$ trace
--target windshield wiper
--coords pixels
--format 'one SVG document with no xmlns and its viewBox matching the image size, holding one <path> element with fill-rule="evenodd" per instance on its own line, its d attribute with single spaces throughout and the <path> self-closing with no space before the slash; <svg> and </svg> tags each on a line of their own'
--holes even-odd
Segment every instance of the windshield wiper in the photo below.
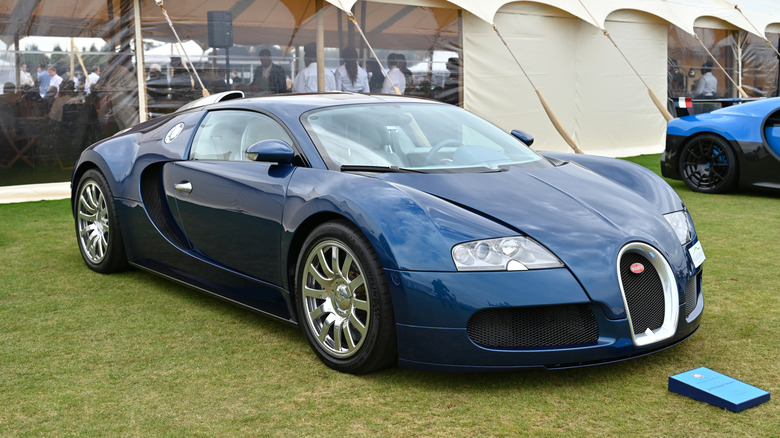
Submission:
<svg viewBox="0 0 780 438">
<path fill-rule="evenodd" d="M 343 165 L 340 167 L 340 171 L 345 172 L 363 172 L 386 173 L 426 173 L 419 171 L 410 169 L 402 168 L 395 166 L 382 166 L 360 165 Z"/>
</svg>

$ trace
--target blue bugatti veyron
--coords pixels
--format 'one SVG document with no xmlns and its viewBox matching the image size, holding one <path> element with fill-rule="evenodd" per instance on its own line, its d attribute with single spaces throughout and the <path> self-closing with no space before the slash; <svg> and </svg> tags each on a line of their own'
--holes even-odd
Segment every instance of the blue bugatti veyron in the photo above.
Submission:
<svg viewBox="0 0 780 438">
<path fill-rule="evenodd" d="M 662 174 L 669 178 L 683 180 L 688 187 L 695 191 L 707 193 L 723 193 L 739 188 L 779 190 L 780 186 L 780 98 L 770 98 L 727 107 L 707 113 L 682 117 L 668 122 L 666 147 L 662 157 Z"/>
<path fill-rule="evenodd" d="M 518 131 L 513 136 L 463 109 L 436 102 L 402 97 L 337 94 L 276 96 L 247 99 L 229 92 L 195 101 L 173 114 L 146 122 L 91 146 L 81 154 L 72 177 L 72 203 L 77 241 L 85 263 L 93 270 L 107 274 L 130 266 L 146 270 L 300 327 L 314 352 L 327 365 L 342 372 L 363 373 L 394 365 L 445 370 L 504 369 L 526 367 L 573 367 L 621 360 L 659 351 L 683 341 L 696 331 L 702 318 L 702 249 L 688 211 L 674 191 L 657 175 L 633 163 L 593 156 L 537 153 L 528 148 L 533 138 Z"/>
</svg>

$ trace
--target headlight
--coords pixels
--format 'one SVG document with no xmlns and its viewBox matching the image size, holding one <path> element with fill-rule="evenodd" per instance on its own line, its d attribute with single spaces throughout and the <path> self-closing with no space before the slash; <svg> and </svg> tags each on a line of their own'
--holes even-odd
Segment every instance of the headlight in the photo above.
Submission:
<svg viewBox="0 0 780 438">
<path fill-rule="evenodd" d="M 563 267 L 563 263 L 553 254 L 530 238 L 522 236 L 492 239 L 468 242 L 456 245 L 451 249 L 452 257 L 459 271 L 512 271 Z"/>
<path fill-rule="evenodd" d="M 687 211 L 683 210 L 684 211 L 678 211 L 673 213 L 665 214 L 664 217 L 674 230 L 681 244 L 684 245 L 690 242 L 693 236 L 693 228 L 692 221 Z"/>
</svg>

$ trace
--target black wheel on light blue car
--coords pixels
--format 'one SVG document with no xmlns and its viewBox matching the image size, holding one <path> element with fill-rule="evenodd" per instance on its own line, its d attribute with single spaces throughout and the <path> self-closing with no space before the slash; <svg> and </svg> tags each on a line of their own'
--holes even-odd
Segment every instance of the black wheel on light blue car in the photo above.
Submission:
<svg viewBox="0 0 780 438">
<path fill-rule="evenodd" d="M 319 226 L 308 236 L 298 259 L 295 281 L 296 305 L 299 323 L 312 349 L 325 364 L 338 371 L 356 374 L 361 374 L 395 365 L 397 354 L 393 310 L 385 275 L 377 255 L 363 234 L 347 221 L 333 221 Z"/>
<path fill-rule="evenodd" d="M 736 156 L 734 152 L 723 138 L 710 134 L 706 134 L 695 137 L 685 144 L 680 154 L 680 175 L 688 187 L 697 192 L 712 193 L 723 193 L 731 190 L 735 187 L 738 173 Z"/>
<path fill-rule="evenodd" d="M 102 273 L 108 273 L 120 271 L 126 268 L 127 261 L 113 197 L 109 186 L 103 175 L 98 171 L 93 169 L 88 171 L 80 178 L 74 205 L 75 228 L 81 254 L 85 262 L 92 270 Z"/>
</svg>

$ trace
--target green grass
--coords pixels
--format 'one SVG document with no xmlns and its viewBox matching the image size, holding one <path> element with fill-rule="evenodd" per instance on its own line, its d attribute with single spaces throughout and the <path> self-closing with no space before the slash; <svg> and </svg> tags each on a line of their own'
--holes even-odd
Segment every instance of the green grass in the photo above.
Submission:
<svg viewBox="0 0 780 438">
<path fill-rule="evenodd" d="M 0 205 L 0 437 L 11 436 L 392 436 L 396 437 L 507 436 L 779 436 L 780 410 L 775 400 L 736 414 L 666 391 L 668 376 L 704 365 L 777 394 L 780 389 L 778 239 L 780 227 L 780 196 L 743 194 L 707 196 L 688 191 L 681 183 L 672 182 L 690 209 L 705 250 L 705 312 L 700 330 L 684 344 L 650 356 L 616 364 L 562 371 L 531 370 L 480 374 L 433 373 L 396 368 L 365 376 L 341 375 L 318 362 L 298 330 L 140 271 L 107 276 L 94 273 L 83 264 L 77 248 L 67 201 Z M 658 155 L 632 159 L 658 171 Z"/>
</svg>

